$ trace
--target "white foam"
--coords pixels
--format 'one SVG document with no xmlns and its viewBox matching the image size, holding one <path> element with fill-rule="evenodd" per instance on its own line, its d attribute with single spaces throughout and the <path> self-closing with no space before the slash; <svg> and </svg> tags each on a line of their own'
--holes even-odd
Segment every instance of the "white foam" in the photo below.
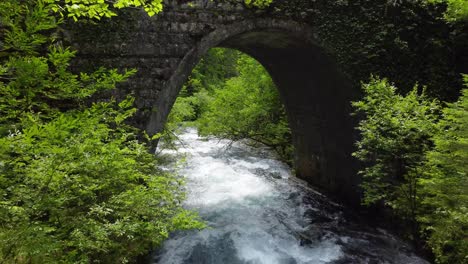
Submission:
<svg viewBox="0 0 468 264">
<path fill-rule="evenodd" d="M 239 260 L 250 263 L 265 264 L 285 263 L 289 259 L 294 259 L 296 263 L 322 264 L 340 258 L 343 254 L 340 248 L 333 239 L 324 240 L 311 246 L 301 246 L 297 232 L 301 230 L 302 214 L 304 210 L 301 206 L 288 200 L 289 194 L 297 191 L 288 181 L 289 171 L 285 165 L 273 159 L 264 153 L 260 156 L 252 156 L 251 149 L 239 143 L 232 144 L 233 149 L 226 148 L 229 141 L 215 139 L 203 140 L 199 138 L 195 129 L 187 129 L 179 138 L 184 141 L 179 146 L 178 153 L 183 153 L 187 155 L 187 164 L 179 172 L 187 178 L 188 198 L 186 202 L 187 207 L 198 210 L 203 218 L 210 224 L 211 228 L 197 232 L 192 232 L 174 237 L 166 242 L 158 263 L 188 263 L 187 259 L 197 245 L 209 248 L 216 248 L 218 244 L 228 241 L 235 249 L 234 253 Z M 279 175 L 280 179 L 255 174 L 258 170 Z M 162 151 L 168 154 L 176 154 L 169 151 Z"/>
</svg>

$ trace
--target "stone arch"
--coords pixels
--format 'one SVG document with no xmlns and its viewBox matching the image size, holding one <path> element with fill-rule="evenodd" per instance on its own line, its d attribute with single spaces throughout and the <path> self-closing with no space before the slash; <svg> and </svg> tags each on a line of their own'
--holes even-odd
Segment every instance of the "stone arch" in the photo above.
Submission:
<svg viewBox="0 0 468 264">
<path fill-rule="evenodd" d="M 337 196 L 357 201 L 357 186 L 356 167 L 351 155 L 354 140 L 353 121 L 350 116 L 351 108 L 350 102 L 353 97 L 353 92 L 349 84 L 323 48 L 318 45 L 310 26 L 290 21 L 267 19 L 251 19 L 240 22 L 219 26 L 213 31 L 206 35 L 187 52 L 165 84 L 154 104 L 159 108 L 152 112 L 146 129 L 149 134 L 153 134 L 161 130 L 182 86 L 202 56 L 212 47 L 224 47 L 237 49 L 255 58 L 267 69 L 278 88 L 287 112 L 293 136 L 293 143 L 296 149 L 295 162 L 297 176 Z"/>
</svg>

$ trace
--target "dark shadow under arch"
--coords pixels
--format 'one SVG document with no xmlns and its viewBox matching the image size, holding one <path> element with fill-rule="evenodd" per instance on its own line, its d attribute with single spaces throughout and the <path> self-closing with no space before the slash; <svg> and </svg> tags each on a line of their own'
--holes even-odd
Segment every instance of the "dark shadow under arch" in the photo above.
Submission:
<svg viewBox="0 0 468 264">
<path fill-rule="evenodd" d="M 295 164 L 297 176 L 334 195 L 353 201 L 358 201 L 358 187 L 359 180 L 356 174 L 356 165 L 351 155 L 354 140 L 353 121 L 350 116 L 351 108 L 350 103 L 357 91 L 352 91 L 351 87 L 324 50 L 317 45 L 310 27 L 293 22 L 260 19 L 258 20 L 249 20 L 219 28 L 206 36 L 193 48 L 185 56 L 173 75 L 167 82 L 156 104 L 161 110 L 153 113 L 147 127 L 147 133 L 153 134 L 161 130 L 169 112 L 182 86 L 202 56 L 212 47 L 223 47 L 237 49 L 255 58 L 267 69 L 278 88 L 287 112 L 292 132 L 295 149 Z"/>
</svg>

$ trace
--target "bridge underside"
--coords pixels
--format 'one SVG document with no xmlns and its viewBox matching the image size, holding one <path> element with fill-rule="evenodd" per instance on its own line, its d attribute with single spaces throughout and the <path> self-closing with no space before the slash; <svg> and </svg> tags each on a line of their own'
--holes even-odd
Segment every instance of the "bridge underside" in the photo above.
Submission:
<svg viewBox="0 0 468 264">
<path fill-rule="evenodd" d="M 160 130 L 183 84 L 198 61 L 210 47 L 225 47 L 239 50 L 251 56 L 257 60 L 267 69 L 279 90 L 282 101 L 286 109 L 292 132 L 295 149 L 295 165 L 297 176 L 330 193 L 357 201 L 357 180 L 355 170 L 355 164 L 350 155 L 352 151 L 354 138 L 353 124 L 350 116 L 352 91 L 349 84 L 338 71 L 336 67 L 320 48 L 315 45 L 299 31 L 292 33 L 280 28 L 264 28 L 260 30 L 250 30 L 221 39 L 216 32 L 211 36 L 207 36 L 185 59 L 179 68 L 179 73 L 168 85 L 167 92 L 156 105 L 168 104 L 163 112 L 159 111 L 154 113 L 147 128 L 151 134 Z"/>
</svg>

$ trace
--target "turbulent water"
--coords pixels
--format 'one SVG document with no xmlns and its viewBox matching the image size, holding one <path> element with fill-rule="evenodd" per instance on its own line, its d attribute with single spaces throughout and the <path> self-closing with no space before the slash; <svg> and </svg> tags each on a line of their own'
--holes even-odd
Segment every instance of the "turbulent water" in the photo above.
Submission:
<svg viewBox="0 0 468 264">
<path fill-rule="evenodd" d="M 353 221 L 341 206 L 332 202 L 300 181 L 294 178 L 287 166 L 276 160 L 268 149 L 251 148 L 240 142 L 231 143 L 225 140 L 199 138 L 195 129 L 188 129 L 179 136 L 181 141 L 178 145 L 178 151 L 163 150 L 163 154 L 178 158 L 185 157 L 186 161 L 179 172 L 186 177 L 188 196 L 185 206 L 198 212 L 210 227 L 201 231 L 181 232 L 173 235 L 153 256 L 152 263 L 167 264 L 191 263 L 196 264 L 311 264 L 334 263 L 396 263 L 400 264 L 427 263 L 412 253 L 408 246 L 383 230 L 370 228 Z"/>
</svg>

